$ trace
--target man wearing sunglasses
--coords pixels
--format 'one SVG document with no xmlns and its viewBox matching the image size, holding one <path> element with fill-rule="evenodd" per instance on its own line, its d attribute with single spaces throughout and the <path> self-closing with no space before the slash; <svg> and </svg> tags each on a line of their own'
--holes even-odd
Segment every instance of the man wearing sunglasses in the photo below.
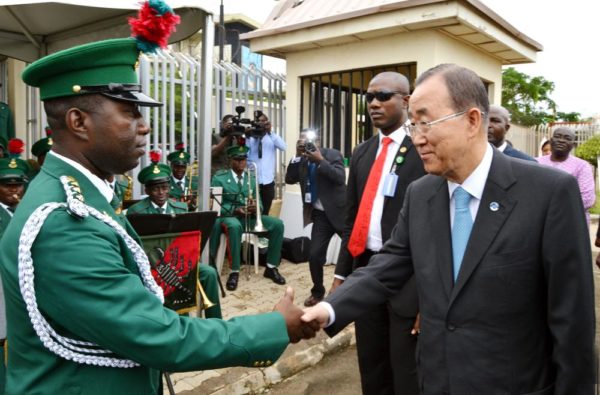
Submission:
<svg viewBox="0 0 600 395">
<path fill-rule="evenodd" d="M 594 353 L 595 322 L 594 315 L 594 292 L 589 235 L 576 179 L 567 173 L 509 157 L 492 148 L 487 141 L 488 92 L 477 73 L 456 65 L 444 64 L 430 69 L 420 76 L 410 100 L 411 136 L 429 175 L 411 184 L 406 194 L 403 208 L 390 239 L 364 269 L 357 270 L 335 293 L 303 315 L 303 320 L 318 319 L 330 336 L 403 288 L 406 281 L 414 275 L 418 285 L 420 327 L 418 363 L 421 395 L 457 394 L 534 394 L 538 395 L 579 394 L 592 395 L 594 391 L 596 360 Z"/>
<path fill-rule="evenodd" d="M 379 133 L 357 146 L 352 155 L 347 190 L 346 221 L 340 255 L 337 263 L 332 292 L 355 269 L 367 265 L 371 256 L 377 253 L 389 238 L 401 208 L 405 191 L 409 184 L 425 174 L 423 165 L 406 131 L 409 82 L 403 75 L 393 72 L 384 72 L 377 75 L 370 81 L 365 97 L 367 102 L 369 115 Z M 356 321 L 356 336 L 363 394 L 392 394 L 401 395 L 417 393 L 415 358 L 416 336 L 412 334 L 418 310 L 415 282 L 411 280 L 404 290 L 387 302 L 383 302 Z"/>
</svg>

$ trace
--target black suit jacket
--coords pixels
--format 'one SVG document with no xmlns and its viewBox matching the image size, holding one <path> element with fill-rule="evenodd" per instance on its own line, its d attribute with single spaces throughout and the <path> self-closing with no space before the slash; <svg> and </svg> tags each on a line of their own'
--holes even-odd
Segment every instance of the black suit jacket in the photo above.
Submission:
<svg viewBox="0 0 600 395">
<path fill-rule="evenodd" d="M 348 251 L 347 246 L 367 180 L 372 166 L 375 161 L 379 142 L 379 136 L 375 135 L 356 147 L 352 155 L 347 190 L 345 224 L 339 256 L 336 266 L 335 274 L 347 277 L 352 273 L 355 264 L 355 260 Z M 426 174 L 421 160 L 410 138 L 406 136 L 402 144 L 407 149 L 404 162 L 396 168 L 398 180 L 394 197 L 385 198 L 381 221 L 382 241 L 388 240 L 397 221 L 403 202 L 405 193 L 410 183 Z M 413 280 L 402 291 L 391 299 L 390 304 L 394 311 L 401 316 L 408 317 L 415 317 L 418 311 L 418 303 L 416 289 Z M 390 169 L 384 169 L 385 173 Z"/>
<path fill-rule="evenodd" d="M 534 158 L 514 148 L 509 145 L 508 144 L 503 152 L 504 154 L 515 158 L 532 161 L 537 162 Z"/>
<path fill-rule="evenodd" d="M 340 234 L 342 230 L 342 221 L 339 219 L 343 217 L 345 203 L 346 191 L 346 177 L 342 153 L 336 149 L 319 148 L 324 159 L 318 165 L 316 174 L 317 186 L 317 192 L 323 206 L 326 215 L 330 222 Z M 286 172 L 285 179 L 286 184 L 291 184 L 300 183 L 303 205 L 304 227 L 312 222 L 311 217 L 313 206 L 304 202 L 304 196 L 307 191 L 308 169 L 308 160 L 304 158 L 295 163 L 290 162 Z"/>
<path fill-rule="evenodd" d="M 441 177 L 429 175 L 412 184 L 407 192 L 404 206 L 391 238 L 365 269 L 358 270 L 326 300 L 333 306 L 336 315 L 335 323 L 326 330 L 331 335 L 400 289 L 414 272 L 417 281 L 421 316 L 421 331 L 417 353 L 421 392 L 425 394 L 574 394 L 592 394 L 594 378 L 594 299 L 591 251 L 587 225 L 576 180 L 567 173 L 510 158 L 495 150 L 491 167 L 457 281 L 453 285 L 448 183 Z"/>
</svg>

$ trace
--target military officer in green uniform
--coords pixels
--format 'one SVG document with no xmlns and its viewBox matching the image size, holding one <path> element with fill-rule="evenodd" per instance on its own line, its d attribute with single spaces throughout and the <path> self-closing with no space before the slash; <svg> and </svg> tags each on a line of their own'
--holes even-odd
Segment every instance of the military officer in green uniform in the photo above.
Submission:
<svg viewBox="0 0 600 395">
<path fill-rule="evenodd" d="M 38 88 L 53 135 L 53 145 L 39 174 L 29 187 L 0 243 L 0 271 L 5 295 L 9 340 L 6 389 L 7 395 L 74 394 L 159 394 L 159 372 L 213 369 L 229 366 L 268 366 L 279 357 L 289 342 L 315 336 L 315 322 L 307 326 L 300 323 L 301 309 L 293 305 L 293 291 L 290 287 L 271 313 L 233 318 L 227 321 L 185 317 L 163 307 L 162 291 L 153 279 L 147 258 L 140 246 L 138 237 L 124 216 L 117 215 L 110 203 L 115 195 L 105 180 L 110 174 L 122 174 L 134 168 L 144 154 L 150 129 L 140 112 L 139 106 L 156 106 L 161 104 L 142 93 L 135 67 L 139 52 L 135 38 L 95 42 L 54 53 L 29 65 L 21 75 L 27 84 Z"/>
<path fill-rule="evenodd" d="M 46 137 L 39 140 L 32 145 L 31 152 L 36 158 L 39 165 L 42 166 L 44 162 L 47 153 L 51 150 L 53 142 L 51 135 L 52 135 L 52 131 L 49 127 L 45 127 Z"/>
<path fill-rule="evenodd" d="M 12 218 L 13 214 L 25 191 L 25 185 L 28 181 L 27 174 L 29 171 L 29 167 L 26 161 L 22 160 L 18 157 L 19 153 L 11 153 L 11 157 L 0 159 L 0 237 L 1 237 Z M 0 394 L 4 394 L 5 382 L 5 362 L 4 348 L 6 340 L 6 320 L 4 304 L 4 294 L 0 285 Z"/>
<path fill-rule="evenodd" d="M 150 165 L 141 170 L 138 175 L 138 181 L 145 185 L 145 191 L 148 196 L 130 207 L 127 211 L 127 215 L 136 214 L 183 214 L 188 212 L 188 208 L 186 203 L 176 201 L 168 198 L 169 188 L 169 180 L 171 176 L 171 170 L 169 166 L 159 163 L 158 160 Z M 205 318 L 222 318 L 221 310 L 219 300 L 219 294 L 218 275 L 216 269 L 211 266 L 204 264 L 199 264 L 199 280 L 208 298 L 215 305 L 204 310 Z"/>
<path fill-rule="evenodd" d="M 230 159 L 230 169 L 219 170 L 213 177 L 210 184 L 214 187 L 222 187 L 223 193 L 221 200 L 221 215 L 217 220 L 211 234 L 210 247 L 211 255 L 214 257 L 218 248 L 220 234 L 225 229 L 227 234 L 231 255 L 231 262 L 232 270 L 226 283 L 226 289 L 235 290 L 238 284 L 241 259 L 241 244 L 242 234 L 245 229 L 254 229 L 256 222 L 255 179 L 247 180 L 246 168 L 248 147 L 235 145 L 227 148 L 227 154 Z M 278 218 L 265 215 L 261 215 L 261 220 L 266 230 L 269 241 L 267 253 L 267 266 L 263 275 L 277 284 L 284 285 L 285 280 L 278 270 L 281 259 L 281 251 L 284 226 L 282 221 Z"/>
</svg>

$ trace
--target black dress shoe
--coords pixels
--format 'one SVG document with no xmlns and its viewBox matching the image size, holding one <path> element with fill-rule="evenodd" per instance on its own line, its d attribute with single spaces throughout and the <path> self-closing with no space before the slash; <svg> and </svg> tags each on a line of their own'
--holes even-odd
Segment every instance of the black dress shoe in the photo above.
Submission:
<svg viewBox="0 0 600 395">
<path fill-rule="evenodd" d="M 271 268 L 267 267 L 264 272 L 264 277 L 269 278 L 275 283 L 281 285 L 285 284 L 286 282 L 283 276 L 279 273 L 277 268 Z"/>
<path fill-rule="evenodd" d="M 313 295 L 310 295 L 304 302 L 304 306 L 307 307 L 311 307 L 315 305 L 323 300 L 323 297 L 319 298 Z"/>
<path fill-rule="evenodd" d="M 239 272 L 233 272 L 229 274 L 229 276 L 226 285 L 227 290 L 232 291 L 236 290 L 238 285 L 239 276 Z"/>
</svg>

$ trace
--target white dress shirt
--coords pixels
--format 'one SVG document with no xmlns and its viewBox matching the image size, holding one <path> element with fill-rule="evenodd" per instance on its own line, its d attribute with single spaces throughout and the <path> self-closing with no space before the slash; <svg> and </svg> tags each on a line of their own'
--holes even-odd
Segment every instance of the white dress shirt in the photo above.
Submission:
<svg viewBox="0 0 600 395">
<path fill-rule="evenodd" d="M 392 139 L 392 143 L 387 146 L 387 154 L 382 173 L 378 186 L 371 213 L 368 236 L 366 244 L 366 248 L 373 251 L 379 251 L 383 244 L 381 226 L 381 221 L 385 197 L 382 192 L 385 181 L 386 175 L 390 173 L 392 169 L 396 155 L 406 135 L 405 127 L 404 125 L 387 136 L 380 132 L 379 135 L 379 144 L 376 157 L 379 155 L 382 149 L 382 141 L 384 137 L 388 137 Z"/>
</svg>

